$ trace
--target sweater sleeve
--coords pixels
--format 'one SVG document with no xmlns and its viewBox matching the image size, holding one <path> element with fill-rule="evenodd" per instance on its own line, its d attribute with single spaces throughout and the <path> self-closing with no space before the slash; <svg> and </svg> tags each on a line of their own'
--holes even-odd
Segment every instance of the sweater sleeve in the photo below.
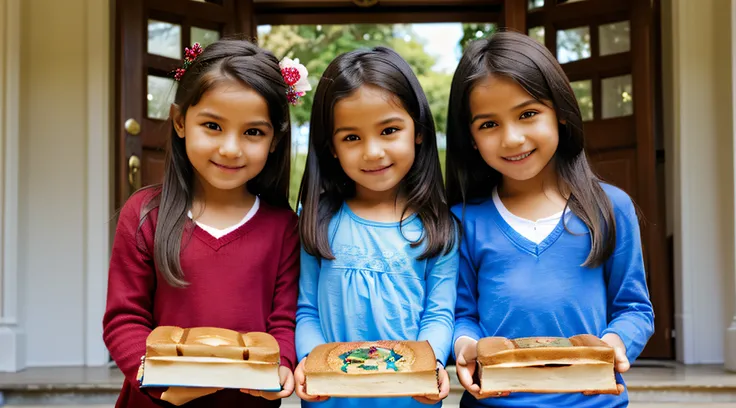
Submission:
<svg viewBox="0 0 736 408">
<path fill-rule="evenodd" d="M 295 346 L 294 342 L 295 330 L 295 319 L 299 273 L 299 238 L 296 223 L 296 215 L 291 223 L 290 222 L 284 235 L 284 240 L 280 256 L 279 269 L 277 273 L 275 289 L 273 295 L 273 308 L 267 320 L 267 331 L 276 339 L 279 344 L 282 364 L 293 370 L 295 366 Z"/>
<path fill-rule="evenodd" d="M 155 269 L 151 254 L 139 242 L 142 234 L 149 231 L 144 224 L 139 230 L 139 216 L 142 204 L 140 199 L 143 192 L 130 198 L 121 211 L 114 239 L 109 269 L 106 311 L 103 318 L 103 338 L 112 358 L 130 383 L 137 385 L 137 374 L 142 358 L 145 354 L 145 343 L 154 326 L 152 311 L 153 295 L 155 287 Z"/>
<path fill-rule="evenodd" d="M 315 346 L 326 343 L 321 327 L 318 306 L 318 286 L 320 267 L 317 258 L 309 254 L 302 248 L 300 258 L 301 269 L 299 283 L 299 293 L 296 318 L 296 345 L 298 361 L 300 361 L 310 353 Z"/>
<path fill-rule="evenodd" d="M 654 315 L 647 288 L 643 259 L 639 225 L 634 206 L 630 199 L 626 195 L 624 202 L 617 204 L 614 200 L 614 205 L 616 216 L 616 247 L 614 253 L 606 262 L 604 266 L 605 275 L 607 279 L 607 305 L 608 325 L 602 334 L 615 333 L 621 338 L 626 348 L 627 357 L 631 363 L 639 356 L 654 330 L 653 323 Z"/>
<path fill-rule="evenodd" d="M 449 253 L 441 255 L 427 275 L 425 286 L 426 290 L 425 299 L 425 308 L 421 319 L 418 340 L 427 340 L 432 347 L 437 360 L 444 366 L 446 363 L 452 348 L 455 308 L 457 293 L 458 269 L 458 247 L 456 238 L 456 243 Z"/>
<path fill-rule="evenodd" d="M 474 234 L 466 228 L 460 240 L 458 281 L 457 288 L 457 298 L 455 314 L 455 328 L 453 342 L 453 346 L 459 337 L 467 336 L 477 341 L 484 336 L 479 323 L 478 300 L 478 280 L 476 268 L 474 266 L 471 258 L 469 246 L 474 238 Z M 452 351 L 454 355 L 454 346 Z"/>
</svg>

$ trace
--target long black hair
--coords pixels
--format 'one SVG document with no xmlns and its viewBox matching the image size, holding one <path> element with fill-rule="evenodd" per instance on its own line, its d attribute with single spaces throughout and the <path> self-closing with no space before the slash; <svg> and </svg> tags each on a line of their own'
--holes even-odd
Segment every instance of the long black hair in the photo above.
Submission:
<svg viewBox="0 0 736 408">
<path fill-rule="evenodd" d="M 288 103 L 286 95 L 287 87 L 280 72 L 278 59 L 270 53 L 247 41 L 232 39 L 222 39 L 206 47 L 188 68 L 179 81 L 174 102 L 181 115 L 185 116 L 189 107 L 197 104 L 205 93 L 225 81 L 237 81 L 250 88 L 263 97 L 267 103 L 271 122 L 275 130 L 274 141 L 276 148 L 269 156 L 263 170 L 255 177 L 246 183 L 245 187 L 251 194 L 259 196 L 263 202 L 276 207 L 289 208 L 288 197 L 290 166 L 291 135 Z M 192 224 L 187 214 L 191 207 L 194 196 L 195 171 L 186 153 L 185 140 L 178 137 L 172 122 L 166 159 L 164 181 L 160 187 L 160 193 L 144 207 L 141 217 L 141 222 L 153 208 L 159 207 L 154 244 L 154 261 L 161 275 L 171 286 L 182 287 L 186 285 L 180 262 L 181 241 L 185 229 Z"/>
<path fill-rule="evenodd" d="M 348 177 L 333 154 L 334 106 L 340 100 L 349 96 L 363 85 L 380 87 L 396 96 L 413 119 L 417 136 L 421 136 L 423 142 L 415 145 L 415 160 L 408 173 L 401 182 L 400 190 L 406 197 L 404 212 L 414 210 L 424 225 L 424 233 L 420 240 L 411 244 L 417 246 L 426 241 L 425 249 L 419 258 L 423 259 L 436 256 L 449 251 L 455 243 L 455 225 L 449 211 L 445 197 L 436 139 L 435 127 L 428 102 L 416 77 L 407 62 L 391 49 L 384 47 L 379 47 L 368 50 L 357 50 L 342 54 L 332 61 L 324 73 L 315 91 L 310 123 L 310 138 L 306 166 L 300 189 L 299 199 L 303 207 L 299 223 L 301 240 L 306 252 L 327 259 L 334 259 L 328 240 L 328 223 L 345 200 L 355 196 L 355 182 Z"/>
<path fill-rule="evenodd" d="M 611 256 L 615 245 L 615 222 L 612 205 L 588 162 L 584 149 L 583 123 L 579 107 L 571 86 L 562 68 L 548 49 L 526 35 L 509 31 L 501 31 L 488 38 L 472 42 L 466 50 L 453 77 L 449 104 L 447 134 L 447 184 L 448 200 L 451 205 L 489 197 L 494 189 L 502 180 L 501 174 L 486 163 L 477 150 L 473 148 L 473 140 L 470 130 L 470 118 L 469 95 L 476 83 L 490 75 L 498 75 L 512 79 L 537 100 L 551 102 L 558 118 L 559 143 L 554 157 L 557 174 L 570 193 L 567 205 L 589 228 L 591 235 L 591 250 L 584 264 L 588 266 L 598 266 Z"/>
</svg>

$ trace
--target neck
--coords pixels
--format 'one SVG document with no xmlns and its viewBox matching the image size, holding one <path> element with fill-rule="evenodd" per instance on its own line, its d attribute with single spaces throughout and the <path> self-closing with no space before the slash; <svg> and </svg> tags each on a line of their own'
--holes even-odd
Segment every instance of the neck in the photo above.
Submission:
<svg viewBox="0 0 736 408">
<path fill-rule="evenodd" d="M 352 211 L 364 218 L 376 221 L 392 222 L 401 220 L 405 206 L 405 198 L 400 192 L 398 186 L 390 191 L 381 192 L 369 191 L 356 184 L 356 193 L 355 197 L 347 201 Z"/>
<path fill-rule="evenodd" d="M 539 194 L 543 194 L 550 190 L 558 191 L 558 176 L 556 172 L 555 164 L 553 159 L 533 178 L 526 180 L 516 180 L 503 176 L 501 184 L 499 187 L 499 195 L 507 197 L 519 197 Z"/>
<path fill-rule="evenodd" d="M 197 179 L 195 183 L 194 196 L 195 205 L 205 205 L 210 208 L 226 208 L 239 207 L 239 208 L 252 206 L 255 200 L 255 196 L 250 193 L 245 186 L 239 188 L 228 190 L 223 190 L 215 188 L 207 183 Z"/>
<path fill-rule="evenodd" d="M 356 184 L 356 192 L 355 197 L 350 201 L 359 202 L 366 205 L 375 206 L 389 204 L 393 205 L 398 203 L 403 200 L 401 199 L 398 186 L 390 190 L 379 192 L 368 190 Z"/>
</svg>

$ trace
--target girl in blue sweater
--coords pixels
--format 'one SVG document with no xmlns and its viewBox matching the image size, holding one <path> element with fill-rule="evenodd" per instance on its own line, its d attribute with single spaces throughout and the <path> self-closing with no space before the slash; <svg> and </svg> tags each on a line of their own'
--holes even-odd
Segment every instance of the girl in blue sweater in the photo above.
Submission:
<svg viewBox="0 0 736 408">
<path fill-rule="evenodd" d="M 454 346 L 459 380 L 466 390 L 461 407 L 625 407 L 629 401 L 620 376 L 644 348 L 653 331 L 653 313 L 646 284 L 638 221 L 634 205 L 626 192 L 601 182 L 592 171 L 583 148 L 582 118 L 573 90 L 554 56 L 542 45 L 521 33 L 501 32 L 486 40 L 475 41 L 466 51 L 453 78 L 449 107 L 447 145 L 447 190 L 453 213 L 463 221 Z M 473 378 L 476 367 L 476 342 L 487 335 L 514 338 L 541 336 L 569 337 L 583 333 L 594 334 L 614 348 L 620 395 L 502 393 L 498 395 L 482 395 Z"/>
<path fill-rule="evenodd" d="M 300 362 L 295 372 L 296 391 L 305 406 L 334 407 L 417 407 L 420 403 L 436 404 L 449 393 L 449 381 L 443 366 L 451 351 L 458 266 L 456 227 L 446 203 L 433 121 L 426 97 L 408 63 L 390 49 L 381 47 L 371 50 L 358 50 L 338 56 L 327 68 L 316 89 L 311 118 L 309 151 L 300 193 L 301 211 L 300 230 L 302 246 L 296 336 L 297 355 Z M 327 342 L 368 341 L 373 340 L 427 340 L 434 350 L 440 382 L 439 398 L 333 398 L 328 400 L 305 393 L 304 359 L 316 346 Z M 366 389 L 365 394 L 380 394 L 381 390 Z"/>
</svg>

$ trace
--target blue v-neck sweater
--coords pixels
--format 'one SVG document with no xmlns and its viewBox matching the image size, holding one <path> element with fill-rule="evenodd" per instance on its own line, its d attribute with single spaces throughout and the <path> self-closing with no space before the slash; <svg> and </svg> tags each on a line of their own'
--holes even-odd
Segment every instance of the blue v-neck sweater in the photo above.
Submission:
<svg viewBox="0 0 736 408">
<path fill-rule="evenodd" d="M 555 336 L 568 337 L 584 333 L 602 336 L 607 333 L 617 333 L 625 343 L 627 356 L 632 363 L 639 355 L 653 332 L 653 312 L 647 290 L 638 221 L 632 200 L 621 190 L 606 184 L 602 185 L 614 208 L 616 228 L 615 252 L 607 261 L 595 268 L 582 266 L 591 249 L 589 230 L 579 218 L 571 213 L 563 219 L 545 240 L 538 244 L 526 239 L 505 222 L 491 199 L 466 206 L 463 223 L 454 340 L 464 335 L 476 339 L 491 336 L 514 338 L 537 336 Z M 628 405 L 628 394 L 587 396 L 580 394 L 538 394 L 518 393 L 502 398 L 489 398 L 478 401 L 466 392 L 462 404 L 469 407 L 622 407 Z M 462 219 L 462 206 L 453 207 L 453 212 Z"/>
</svg>

